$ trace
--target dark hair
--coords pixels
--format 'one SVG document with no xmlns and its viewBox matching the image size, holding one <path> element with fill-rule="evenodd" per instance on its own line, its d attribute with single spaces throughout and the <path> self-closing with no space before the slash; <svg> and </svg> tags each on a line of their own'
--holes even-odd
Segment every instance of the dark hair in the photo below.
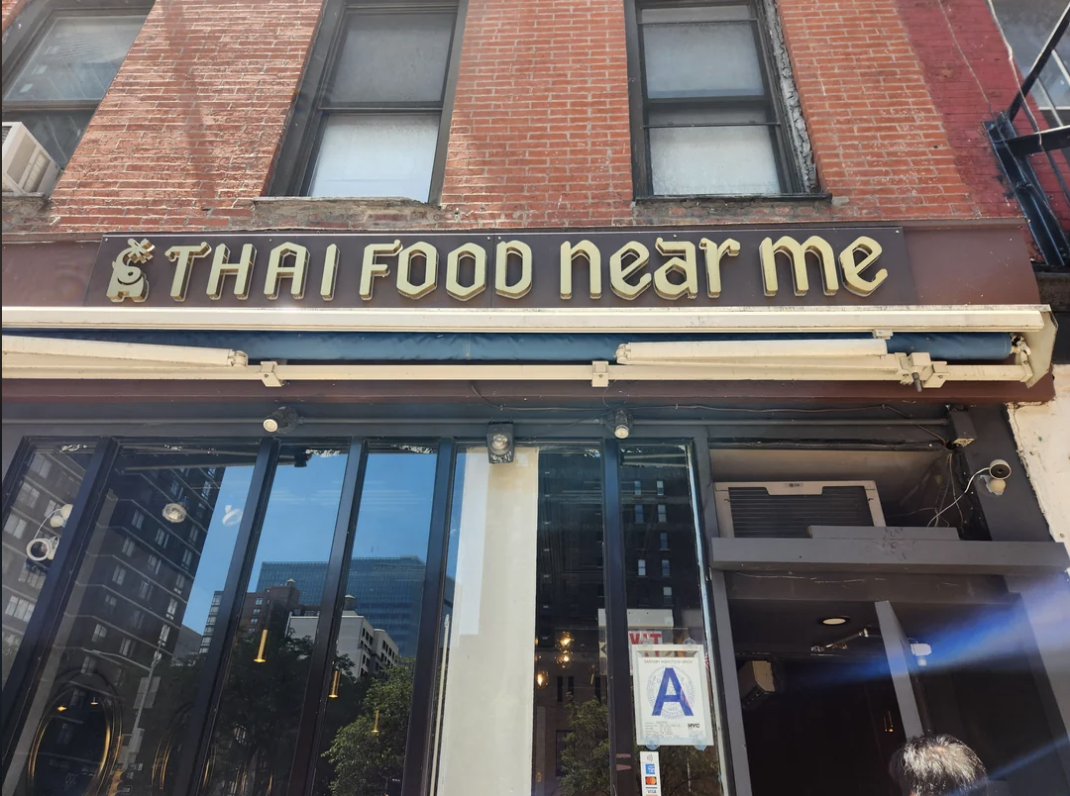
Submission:
<svg viewBox="0 0 1070 796">
<path fill-rule="evenodd" d="M 889 768 L 890 775 L 902 791 L 903 796 L 984 796 L 988 793 L 986 769 L 977 754 L 961 741 L 949 735 L 928 735 L 909 739 L 904 746 L 893 754 Z"/>
</svg>

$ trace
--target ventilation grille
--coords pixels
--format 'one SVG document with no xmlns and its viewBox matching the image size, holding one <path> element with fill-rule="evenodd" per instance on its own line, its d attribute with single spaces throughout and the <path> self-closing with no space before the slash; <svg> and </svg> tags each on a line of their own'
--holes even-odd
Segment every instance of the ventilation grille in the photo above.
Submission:
<svg viewBox="0 0 1070 796">
<path fill-rule="evenodd" d="M 734 536 L 742 538 L 753 537 L 809 538 L 808 527 L 815 525 L 848 526 L 871 526 L 875 524 L 866 487 L 862 485 L 825 486 L 820 494 L 770 494 L 768 489 L 760 486 L 728 487 L 728 499 Z"/>
<path fill-rule="evenodd" d="M 0 145 L 6 140 L 11 129 L 12 129 L 10 125 L 4 124 L 2 128 L 2 137 L 0 137 Z"/>
</svg>

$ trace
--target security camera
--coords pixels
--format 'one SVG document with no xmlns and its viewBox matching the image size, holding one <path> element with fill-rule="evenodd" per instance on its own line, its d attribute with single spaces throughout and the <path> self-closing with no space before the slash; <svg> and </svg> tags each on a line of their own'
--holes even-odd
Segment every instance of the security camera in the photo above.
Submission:
<svg viewBox="0 0 1070 796">
<path fill-rule="evenodd" d="M 292 407 L 284 406 L 278 408 L 266 417 L 262 422 L 263 427 L 266 432 L 273 434 L 283 435 L 288 433 L 295 429 L 300 421 L 298 414 Z"/>
<path fill-rule="evenodd" d="M 41 563 L 50 561 L 54 558 L 58 541 L 56 537 L 44 536 L 38 536 L 27 544 L 26 551 L 27 557 L 32 561 L 36 563 Z"/>
<path fill-rule="evenodd" d="M 997 459 L 991 462 L 987 469 L 987 473 L 981 476 L 981 481 L 991 494 L 997 496 L 1002 496 L 1006 488 L 1006 479 L 1011 475 L 1012 471 L 1010 465 L 1005 460 Z"/>
<path fill-rule="evenodd" d="M 1006 479 L 1012 474 L 1012 469 L 1007 461 L 1001 459 L 997 459 L 992 461 L 988 467 L 989 476 L 994 479 Z"/>
</svg>

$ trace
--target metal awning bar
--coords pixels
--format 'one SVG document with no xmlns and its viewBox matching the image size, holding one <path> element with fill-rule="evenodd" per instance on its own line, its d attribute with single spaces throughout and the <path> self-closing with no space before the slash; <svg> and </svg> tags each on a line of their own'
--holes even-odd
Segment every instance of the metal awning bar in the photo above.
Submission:
<svg viewBox="0 0 1070 796">
<path fill-rule="evenodd" d="M 1068 5 L 1059 20 L 1044 46 L 1038 55 L 1030 71 L 1024 79 L 1014 99 L 1008 109 L 1007 115 L 1010 120 L 1014 119 L 1047 63 L 1053 51 L 1070 24 L 1070 5 Z"/>
<path fill-rule="evenodd" d="M 1022 157 L 1041 152 L 1070 146 L 1070 124 L 1008 139 L 1005 143 L 1007 147 L 1015 156 Z"/>
<path fill-rule="evenodd" d="M 748 354 L 742 357 L 730 349 L 733 343 L 646 343 L 621 346 L 617 365 L 606 361 L 571 364 L 506 363 L 502 364 L 380 364 L 362 363 L 292 364 L 275 361 L 249 362 L 245 353 L 235 350 L 3 336 L 3 379 L 51 379 L 259 381 L 270 388 L 292 381 L 589 381 L 593 387 L 606 387 L 613 381 L 795 380 L 804 381 L 885 381 L 914 386 L 918 390 L 940 387 L 948 381 L 1010 381 L 1034 383 L 1037 377 L 1026 343 L 1019 341 L 1014 345 L 1014 364 L 980 364 L 954 365 L 932 360 L 926 352 L 883 354 L 884 340 L 826 340 L 821 350 L 810 341 L 741 341 Z M 793 342 L 809 347 L 804 354 L 793 353 Z"/>
<path fill-rule="evenodd" d="M 1047 305 L 893 305 L 858 307 L 696 307 L 591 309 L 587 308 L 517 309 L 434 308 L 426 309 L 320 308 L 313 310 L 300 308 L 162 307 L 39 307 L 5 306 L 2 310 L 2 326 L 11 329 L 93 329 L 333 331 L 411 331 L 513 333 L 568 332 L 682 333 L 695 332 L 870 332 L 881 329 L 896 332 L 960 332 L 983 331 L 1022 333 L 1042 331 L 1049 323 Z"/>
</svg>

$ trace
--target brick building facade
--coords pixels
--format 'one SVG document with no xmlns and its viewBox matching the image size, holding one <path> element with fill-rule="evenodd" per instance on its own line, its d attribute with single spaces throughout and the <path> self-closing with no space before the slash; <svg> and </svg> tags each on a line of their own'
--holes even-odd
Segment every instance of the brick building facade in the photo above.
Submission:
<svg viewBox="0 0 1070 796">
<path fill-rule="evenodd" d="M 3 795 L 242 796 L 663 793 L 772 796 L 800 786 L 828 796 L 894 795 L 887 760 L 911 736 L 949 732 L 973 746 L 1000 794 L 1064 793 L 1070 785 L 1067 549 L 1052 539 L 1060 489 L 1039 481 L 1044 419 L 1004 407 L 1066 396 L 1056 343 L 1057 285 L 986 129 L 1018 94 L 1021 76 L 987 0 L 3 0 L 5 180 L 3 203 L 4 573 L 20 569 L 33 524 L 48 525 L 49 555 L 33 559 L 35 600 L 4 615 Z M 174 491 L 151 520 L 181 537 L 197 506 L 197 556 L 181 563 L 181 597 L 163 620 L 179 632 L 136 668 L 87 624 L 85 574 L 105 570 L 121 529 L 110 519 L 141 474 L 187 484 L 190 473 L 211 472 L 203 493 Z M 77 477 L 40 517 L 16 502 L 43 455 Z M 1032 162 L 1052 214 L 1070 228 L 1055 154 Z M 353 631 L 388 635 L 392 652 L 375 666 L 354 670 Z M 63 169 L 52 186 L 15 170 L 16 140 Z M 1027 109 L 1054 129 L 1060 116 L 1034 96 Z M 71 660 L 107 660 L 91 675 Z"/>
</svg>

